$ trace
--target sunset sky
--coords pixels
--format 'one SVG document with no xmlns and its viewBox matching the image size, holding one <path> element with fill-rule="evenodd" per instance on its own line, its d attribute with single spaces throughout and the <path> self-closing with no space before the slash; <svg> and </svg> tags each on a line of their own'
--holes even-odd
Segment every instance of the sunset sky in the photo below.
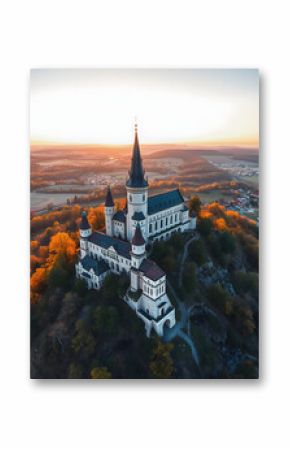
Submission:
<svg viewBox="0 0 290 449">
<path fill-rule="evenodd" d="M 254 146 L 258 145 L 259 128 L 259 70 L 249 69 L 216 70 L 170 69 L 36 69 L 31 71 L 30 100 L 30 125 L 32 142 L 46 142 L 88 144 L 127 144 L 132 142 L 132 134 L 135 116 L 138 120 L 140 140 L 144 143 L 172 143 L 244 145 Z"/>
</svg>

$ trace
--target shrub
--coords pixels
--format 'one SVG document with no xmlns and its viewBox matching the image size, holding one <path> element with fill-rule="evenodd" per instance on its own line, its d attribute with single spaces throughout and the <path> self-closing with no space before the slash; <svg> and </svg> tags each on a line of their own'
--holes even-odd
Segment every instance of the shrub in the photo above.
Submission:
<svg viewBox="0 0 290 449">
<path fill-rule="evenodd" d="M 212 222 L 209 218 L 200 218 L 198 221 L 197 225 L 197 229 L 200 234 L 205 237 L 209 235 L 213 227 Z"/>
<path fill-rule="evenodd" d="M 214 307 L 218 308 L 221 311 L 226 315 L 231 315 L 233 311 L 233 300 L 229 294 L 220 286 L 220 285 L 217 284 L 210 286 L 207 291 L 207 295 L 208 299 Z"/>
</svg>

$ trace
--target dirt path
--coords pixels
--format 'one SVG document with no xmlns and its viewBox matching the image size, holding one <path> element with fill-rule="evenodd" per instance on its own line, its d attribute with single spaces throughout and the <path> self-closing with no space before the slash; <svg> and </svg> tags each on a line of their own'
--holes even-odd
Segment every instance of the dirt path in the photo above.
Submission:
<svg viewBox="0 0 290 449">
<path fill-rule="evenodd" d="M 167 285 L 178 306 L 180 313 L 180 320 L 176 323 L 174 327 L 165 329 L 164 338 L 164 342 L 169 342 L 178 336 L 182 339 L 187 343 L 191 350 L 193 359 L 199 369 L 200 367 L 199 356 L 195 345 L 190 335 L 186 334 L 183 329 L 187 327 L 191 311 L 191 307 L 186 306 L 179 298 L 173 288 L 169 281 L 167 281 Z"/>
<path fill-rule="evenodd" d="M 184 267 L 186 259 L 188 255 L 188 248 L 189 246 L 192 242 L 193 241 L 198 239 L 198 235 L 196 234 L 194 234 L 186 243 L 184 247 L 183 253 L 181 258 L 180 267 L 178 275 L 178 287 L 180 288 L 182 287 L 182 283 Z"/>
</svg>

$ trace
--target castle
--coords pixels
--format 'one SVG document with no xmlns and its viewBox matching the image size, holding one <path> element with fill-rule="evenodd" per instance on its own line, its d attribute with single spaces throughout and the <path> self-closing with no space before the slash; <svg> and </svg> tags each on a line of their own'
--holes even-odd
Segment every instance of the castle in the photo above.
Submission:
<svg viewBox="0 0 290 449">
<path fill-rule="evenodd" d="M 127 273 L 130 277 L 130 286 L 124 298 L 125 302 L 135 311 L 137 316 L 144 321 L 147 337 L 153 329 L 159 336 L 163 335 L 165 325 L 171 328 L 175 325 L 175 310 L 166 294 L 166 274 L 156 263 L 146 257 L 146 248 L 151 242 L 158 240 L 167 240 L 174 232 L 182 232 L 195 229 L 196 225 L 196 216 L 189 216 L 189 211 L 179 190 L 178 189 L 152 196 L 148 196 L 148 182 L 143 167 L 138 136 L 137 125 L 135 125 L 135 136 L 130 171 L 126 182 L 127 202 L 125 209 L 121 211 L 116 211 L 110 187 L 108 189 L 105 204 L 105 217 L 106 233 L 92 230 L 85 212 L 83 212 L 80 225 L 80 255 L 76 267 L 76 276 L 85 280 L 89 288 L 99 289 L 108 273 L 112 272 L 116 274 Z"/>
</svg>

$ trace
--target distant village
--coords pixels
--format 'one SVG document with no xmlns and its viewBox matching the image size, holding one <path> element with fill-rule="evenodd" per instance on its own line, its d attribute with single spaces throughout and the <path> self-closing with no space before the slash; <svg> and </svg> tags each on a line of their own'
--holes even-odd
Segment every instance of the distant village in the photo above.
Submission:
<svg viewBox="0 0 290 449">
<path fill-rule="evenodd" d="M 251 214 L 255 214 L 259 207 L 259 190 L 252 191 L 246 188 L 238 188 L 236 189 L 230 189 L 229 192 L 234 198 L 230 200 L 226 200 L 222 198 L 218 200 L 220 204 L 224 206 L 226 209 L 236 211 L 240 214 L 243 215 Z M 255 217 L 258 225 L 259 223 L 259 218 Z"/>
</svg>

